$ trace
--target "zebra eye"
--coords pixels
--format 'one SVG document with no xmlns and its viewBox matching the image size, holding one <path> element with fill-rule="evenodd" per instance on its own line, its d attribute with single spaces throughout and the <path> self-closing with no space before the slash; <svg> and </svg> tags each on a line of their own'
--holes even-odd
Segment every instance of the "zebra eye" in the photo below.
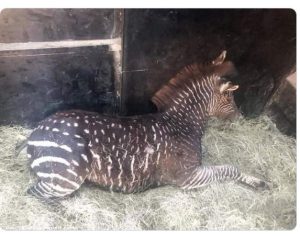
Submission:
<svg viewBox="0 0 300 237">
<path fill-rule="evenodd" d="M 230 97 L 231 95 L 232 94 L 228 91 L 224 91 L 223 94 L 226 98 Z"/>
<path fill-rule="evenodd" d="M 227 102 L 231 102 L 233 100 L 232 93 L 228 92 L 225 92 L 224 95 L 224 97 Z"/>
</svg>

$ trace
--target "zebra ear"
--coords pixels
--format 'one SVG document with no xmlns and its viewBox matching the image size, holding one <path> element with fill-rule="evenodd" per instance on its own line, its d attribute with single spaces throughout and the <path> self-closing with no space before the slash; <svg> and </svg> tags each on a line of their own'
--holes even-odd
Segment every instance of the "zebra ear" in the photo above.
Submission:
<svg viewBox="0 0 300 237">
<path fill-rule="evenodd" d="M 226 90 L 228 91 L 234 91 L 238 89 L 239 87 L 239 85 L 233 85 Z"/>
<path fill-rule="evenodd" d="M 230 91 L 234 91 L 238 89 L 239 87 L 239 85 L 232 85 L 232 84 L 230 81 L 222 84 L 221 84 L 220 88 L 220 92 L 223 93 L 226 91 L 228 92 L 228 91 L 232 92 Z"/>
<path fill-rule="evenodd" d="M 223 50 L 221 54 L 214 60 L 212 62 L 213 65 L 219 65 L 223 63 L 226 57 L 227 51 L 225 50 Z"/>
</svg>

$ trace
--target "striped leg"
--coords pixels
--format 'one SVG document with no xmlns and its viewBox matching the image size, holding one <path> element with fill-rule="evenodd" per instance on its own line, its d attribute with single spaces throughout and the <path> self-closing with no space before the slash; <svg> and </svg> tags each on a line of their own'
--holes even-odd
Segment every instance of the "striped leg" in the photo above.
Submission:
<svg viewBox="0 0 300 237">
<path fill-rule="evenodd" d="M 37 172 L 37 176 L 39 177 L 39 181 L 33 186 L 28 189 L 27 192 L 39 198 L 51 199 L 55 199 L 64 197 L 69 195 L 78 189 L 84 181 L 84 179 L 69 175 L 66 175 L 66 173 L 45 173 Z"/>
<path fill-rule="evenodd" d="M 34 161 L 31 165 L 32 169 L 35 171 L 37 176 L 39 180 L 35 185 L 28 189 L 28 193 L 29 193 L 39 198 L 50 199 L 55 199 L 64 197 L 70 194 L 79 189 L 82 184 L 87 176 L 90 172 L 90 168 L 83 168 L 76 164 L 70 163 L 66 160 L 56 158 L 56 160 L 52 157 L 40 157 Z"/>
<path fill-rule="evenodd" d="M 27 192 L 28 193 L 38 198 L 45 199 L 57 199 L 62 198 L 74 192 L 77 189 L 65 188 L 64 188 L 57 184 L 53 184 L 53 182 L 49 181 L 50 182 L 43 181 L 39 181 L 38 183 L 28 189 Z"/>
<path fill-rule="evenodd" d="M 66 150 L 67 147 L 59 146 L 52 142 L 47 141 L 45 142 L 29 142 L 28 153 L 31 156 L 30 161 L 30 166 L 38 178 L 38 182 L 28 190 L 28 192 L 39 198 L 48 199 L 55 199 L 64 197 L 71 194 L 79 188 L 91 171 L 91 167 L 92 157 L 87 147 L 78 147 L 81 149 Z"/>
<path fill-rule="evenodd" d="M 220 166 L 201 166 L 194 169 L 190 174 L 190 175 L 183 180 L 179 181 L 179 186 L 182 188 L 187 190 L 201 187 L 209 184 L 216 181 L 235 180 L 241 183 L 251 187 L 255 189 L 263 188 L 264 189 L 268 187 L 266 183 L 263 181 L 254 177 L 243 174 L 234 166 L 228 165 L 224 165 Z"/>
<path fill-rule="evenodd" d="M 238 183 L 245 185 L 249 187 L 257 190 L 261 190 L 270 189 L 269 185 L 264 181 L 255 177 L 247 175 L 243 173 L 241 173 L 238 179 L 237 178 Z"/>
</svg>

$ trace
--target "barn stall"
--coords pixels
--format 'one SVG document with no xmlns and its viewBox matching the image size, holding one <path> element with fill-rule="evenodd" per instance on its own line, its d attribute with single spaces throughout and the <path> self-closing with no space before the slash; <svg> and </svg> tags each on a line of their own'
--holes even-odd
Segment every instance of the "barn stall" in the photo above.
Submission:
<svg viewBox="0 0 300 237">
<path fill-rule="evenodd" d="M 0 84 L 1 88 L 0 101 L 0 163 L 1 182 L 0 187 L 0 225 L 1 229 L 28 230 L 68 230 L 72 229 L 89 230 L 237 230 L 293 229 L 296 224 L 296 80 L 295 76 L 296 40 L 296 16 L 294 11 L 287 9 L 226 10 L 176 9 L 161 10 L 145 9 L 3 9 L 0 14 Z M 235 63 L 239 74 L 231 80 L 241 86 L 235 95 L 235 101 L 246 118 L 234 122 L 211 120 L 204 138 L 204 164 L 235 164 L 242 170 L 267 180 L 272 185 L 270 190 L 259 192 L 247 189 L 232 182 L 211 185 L 192 191 L 184 191 L 171 187 L 163 187 L 136 194 L 127 195 L 103 191 L 94 185 L 86 184 L 72 197 L 52 205 L 46 204 L 25 193 L 35 178 L 29 171 L 24 150 L 17 159 L 14 147 L 27 137 L 38 122 L 54 112 L 69 109 L 83 109 L 111 115 L 136 115 L 156 112 L 156 108 L 150 101 L 152 95 L 184 66 L 196 62 L 205 62 L 214 58 L 224 49 L 228 50 L 227 58 Z"/>
</svg>

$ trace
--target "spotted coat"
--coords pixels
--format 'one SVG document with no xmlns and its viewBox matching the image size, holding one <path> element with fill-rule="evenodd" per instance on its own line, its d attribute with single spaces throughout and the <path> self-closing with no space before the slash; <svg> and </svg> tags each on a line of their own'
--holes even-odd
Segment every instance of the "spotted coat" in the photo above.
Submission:
<svg viewBox="0 0 300 237">
<path fill-rule="evenodd" d="M 66 196 L 78 189 L 87 180 L 93 182 L 106 189 L 126 193 L 139 192 L 149 188 L 164 185 L 172 185 L 187 189 L 197 188 L 217 180 L 231 179 L 240 181 L 254 187 L 264 186 L 263 182 L 251 176 L 244 175 L 234 166 L 229 165 L 215 166 L 202 166 L 201 161 L 201 139 L 204 131 L 205 123 L 209 116 L 230 117 L 238 115 L 238 111 L 233 100 L 232 92 L 239 87 L 224 81 L 223 77 L 233 72 L 233 65 L 229 62 L 223 62 L 226 54 L 223 52 L 218 58 L 208 65 L 197 64 L 187 67 L 172 79 L 154 95 L 152 99 L 159 111 L 158 113 L 131 117 L 111 117 L 92 112 L 77 110 L 59 112 L 43 120 L 33 132 L 29 138 L 27 151 L 31 167 L 38 177 L 38 182 L 28 190 L 31 194 L 44 198 L 58 198 Z"/>
</svg>

